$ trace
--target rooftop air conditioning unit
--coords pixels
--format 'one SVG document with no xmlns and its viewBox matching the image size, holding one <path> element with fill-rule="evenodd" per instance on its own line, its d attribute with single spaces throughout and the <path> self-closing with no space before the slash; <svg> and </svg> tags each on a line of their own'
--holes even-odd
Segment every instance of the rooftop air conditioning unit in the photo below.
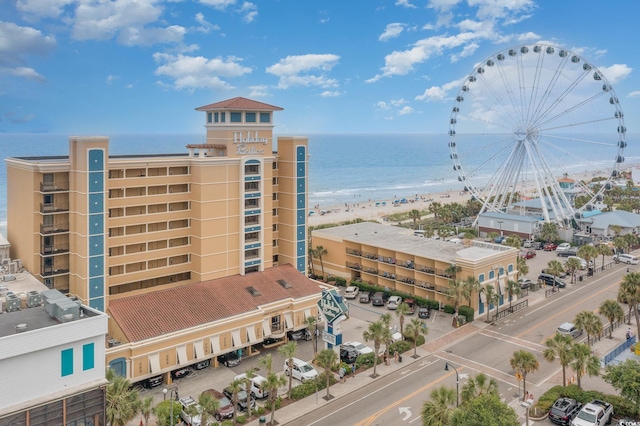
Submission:
<svg viewBox="0 0 640 426">
<path fill-rule="evenodd" d="M 18 271 L 16 262 L 11 262 L 9 263 L 9 267 L 8 269 L 10 274 L 14 274 Z"/>
<path fill-rule="evenodd" d="M 109 348 L 117 346 L 121 344 L 121 342 L 116 339 L 109 339 L 108 342 L 108 346 Z"/>
<path fill-rule="evenodd" d="M 2 281 L 5 282 L 12 281 L 16 280 L 16 279 L 15 275 L 11 274 L 6 274 L 2 276 Z"/>
<path fill-rule="evenodd" d="M 2 259 L 2 266 L 6 266 L 12 261 L 8 258 L 4 258 L 6 259 Z"/>
<path fill-rule="evenodd" d="M 64 299 L 56 300 L 55 303 L 55 318 L 62 322 L 67 322 L 75 320 L 79 318 L 79 305 L 73 301 L 69 300 L 65 297 Z M 67 315 L 72 315 L 68 318 Z"/>
<path fill-rule="evenodd" d="M 14 259 L 14 263 L 15 262 L 17 266 L 17 270 L 19 271 L 23 269 L 22 263 L 21 259 Z"/>
<path fill-rule="evenodd" d="M 6 298 L 6 308 L 7 312 L 11 312 L 18 311 L 21 309 L 21 302 L 20 298 L 16 295 L 12 293 L 13 294 L 8 294 Z"/>
<path fill-rule="evenodd" d="M 29 291 L 27 297 L 27 306 L 31 308 L 32 307 L 34 307 L 41 306 L 43 302 L 42 297 L 42 295 L 37 291 Z"/>
</svg>

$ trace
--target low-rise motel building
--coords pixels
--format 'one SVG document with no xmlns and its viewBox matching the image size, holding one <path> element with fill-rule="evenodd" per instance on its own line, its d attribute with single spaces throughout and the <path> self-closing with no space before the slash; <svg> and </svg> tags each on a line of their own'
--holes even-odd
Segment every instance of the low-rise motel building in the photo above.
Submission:
<svg viewBox="0 0 640 426">
<path fill-rule="evenodd" d="M 319 271 L 323 266 L 325 275 L 339 276 L 349 280 L 356 280 L 379 286 L 382 290 L 386 288 L 445 303 L 452 303 L 447 295 L 449 282 L 454 277 L 445 271 L 452 265 L 460 268 L 456 275 L 456 279 L 465 280 L 472 275 L 482 286 L 488 284 L 494 286 L 500 295 L 499 305 L 509 302 L 506 287 L 508 280 L 517 281 L 517 250 L 507 246 L 470 240 L 454 242 L 424 238 L 405 228 L 370 222 L 364 222 L 356 224 L 312 230 L 312 247 L 322 246 L 327 252 L 322 258 L 322 266 L 318 257 L 313 259 L 314 270 Z M 479 314 L 486 313 L 487 305 L 483 292 L 476 292 L 471 299 L 471 307 Z"/>
<path fill-rule="evenodd" d="M 134 382 L 162 374 L 170 382 L 170 370 L 205 359 L 215 362 L 217 355 L 233 350 L 249 352 L 252 345 L 268 336 L 279 336 L 302 325 L 305 316 L 316 316 L 321 290 L 307 278 L 308 138 L 292 136 L 273 137 L 274 114 L 283 108 L 240 97 L 195 108 L 202 115 L 205 132 L 203 143 L 186 145 L 176 154 L 111 154 L 108 136 L 70 136 L 68 154 L 7 158 L 7 227 L 12 259 L 20 259 L 20 265 L 48 288 L 58 290 L 95 310 L 109 313 L 109 334 L 105 339 L 107 365 Z"/>
</svg>

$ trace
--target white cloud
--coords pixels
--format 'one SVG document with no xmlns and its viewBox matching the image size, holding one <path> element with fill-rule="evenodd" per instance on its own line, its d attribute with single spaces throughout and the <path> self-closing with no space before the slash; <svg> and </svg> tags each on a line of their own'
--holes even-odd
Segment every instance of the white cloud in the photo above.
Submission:
<svg viewBox="0 0 640 426">
<path fill-rule="evenodd" d="M 495 19 L 499 18 L 509 20 L 513 19 L 513 16 L 520 13 L 527 13 L 533 10 L 536 6 L 533 0 L 468 0 L 468 5 L 471 7 L 477 7 L 478 9 L 476 15 L 480 20 L 489 19 Z"/>
<path fill-rule="evenodd" d="M 224 10 L 228 7 L 234 5 L 236 2 L 236 0 L 199 0 L 199 3 L 204 5 L 211 6 L 218 10 Z"/>
<path fill-rule="evenodd" d="M 631 74 L 632 70 L 628 65 L 624 64 L 615 64 L 608 67 L 598 67 L 598 68 L 604 76 L 610 83 L 614 84 L 624 79 Z"/>
<path fill-rule="evenodd" d="M 234 88 L 219 77 L 231 78 L 238 77 L 251 72 L 251 69 L 240 65 L 240 59 L 235 57 L 231 57 L 224 59 L 218 58 L 208 59 L 201 56 L 171 55 L 164 53 L 155 53 L 153 56 L 157 63 L 163 64 L 156 69 L 155 74 L 161 76 L 166 76 L 173 80 L 173 88 L 178 90 L 185 89 L 208 88 L 216 90 L 225 90 Z"/>
<path fill-rule="evenodd" d="M 517 36 L 517 40 L 520 42 L 524 42 L 536 40 L 540 39 L 539 35 L 533 32 L 529 32 L 525 33 L 522 33 Z"/>
<path fill-rule="evenodd" d="M 423 94 L 415 97 L 415 100 L 430 101 L 441 101 L 447 99 L 447 95 L 451 90 L 455 89 L 459 89 L 462 84 L 466 79 L 465 77 L 449 82 L 441 86 L 434 86 L 427 88 Z"/>
<path fill-rule="evenodd" d="M 241 7 L 239 11 L 242 14 L 244 14 L 243 20 L 248 23 L 250 23 L 254 21 L 257 17 L 258 16 L 257 7 L 254 3 L 248 2 L 244 2 Z"/>
<path fill-rule="evenodd" d="M 35 118 L 35 114 L 28 114 L 24 116 L 20 116 L 20 117 L 14 112 L 8 112 L 4 114 L 5 118 L 11 123 L 16 124 L 21 124 L 26 123 L 33 120 Z"/>
<path fill-rule="evenodd" d="M 398 37 L 404 30 L 405 24 L 399 23 L 389 23 L 386 27 L 384 32 L 379 36 L 378 40 L 383 41 Z"/>
<path fill-rule="evenodd" d="M 46 78 L 40 74 L 34 69 L 26 66 L 28 57 L 33 55 L 44 56 L 56 48 L 56 41 L 54 37 L 43 35 L 40 31 L 30 27 L 19 26 L 13 23 L 0 21 L 0 74 L 5 74 L 40 82 L 46 81 Z"/>
<path fill-rule="evenodd" d="M 264 85 L 258 85 L 256 86 L 249 86 L 250 91 L 249 96 L 250 98 L 260 97 L 260 98 L 269 96 L 268 89 L 268 87 Z"/>
<path fill-rule="evenodd" d="M 396 100 L 391 100 L 390 103 L 391 105 L 396 106 L 396 107 L 401 106 L 409 102 L 405 101 L 407 100 L 402 99 L 398 99 Z"/>
<path fill-rule="evenodd" d="M 110 85 L 111 84 L 116 80 L 120 78 L 119 76 L 113 75 L 109 75 L 108 77 L 107 75 L 106 83 Z"/>
<path fill-rule="evenodd" d="M 33 68 L 25 67 L 16 67 L 14 68 L 0 68 L 0 74 L 7 74 L 15 76 L 24 78 L 28 80 L 31 80 L 43 83 L 46 82 L 46 78 L 40 74 L 36 72 Z"/>
<path fill-rule="evenodd" d="M 323 91 L 320 96 L 323 97 L 337 97 L 341 95 L 342 93 L 338 91 Z"/>
<path fill-rule="evenodd" d="M 404 106 L 398 113 L 398 115 L 405 115 L 410 114 L 414 112 L 413 108 L 412 108 L 409 106 Z"/>
<path fill-rule="evenodd" d="M 402 7 L 414 9 L 417 8 L 417 7 L 409 2 L 409 0 L 396 0 L 396 1 L 395 5 L 398 6 L 402 6 Z"/>
<path fill-rule="evenodd" d="M 378 109 L 385 110 L 389 110 L 390 108 L 390 107 L 387 103 L 383 101 L 380 101 L 373 105 Z"/>
<path fill-rule="evenodd" d="M 627 96 L 627 97 L 634 98 L 640 97 L 640 91 L 631 91 Z"/>
<path fill-rule="evenodd" d="M 465 46 L 464 47 L 461 53 L 451 55 L 451 62 L 454 63 L 461 59 L 462 58 L 470 56 L 475 53 L 475 52 L 479 47 L 478 43 L 473 42 Z"/>
<path fill-rule="evenodd" d="M 200 24 L 197 28 L 196 26 L 196 31 L 206 34 L 210 33 L 213 30 L 218 31 L 216 30 L 220 30 L 220 27 L 207 21 L 202 13 L 198 13 L 195 15 L 195 19 L 198 24 Z"/>
<path fill-rule="evenodd" d="M 16 8 L 30 17 L 37 18 L 55 18 L 61 15 L 65 6 L 73 4 L 77 1 L 75 0 L 18 0 L 16 3 Z"/>
<path fill-rule="evenodd" d="M 429 5 L 428 7 L 435 9 L 440 12 L 445 12 L 450 10 L 458 4 L 462 0 L 431 0 L 429 1 Z"/>
<path fill-rule="evenodd" d="M 183 39 L 187 29 L 181 26 L 177 26 L 173 25 L 165 28 L 126 28 L 121 31 L 118 39 L 121 44 L 128 46 L 150 46 L 159 43 L 180 43 Z"/>
<path fill-rule="evenodd" d="M 326 78 L 324 73 L 331 70 L 336 64 L 341 56 L 330 54 L 306 54 L 308 55 L 289 56 L 280 60 L 277 64 L 267 67 L 266 72 L 273 74 L 279 77 L 278 87 L 284 89 L 295 86 L 308 86 L 331 87 L 337 86 L 337 82 L 333 79 Z"/>
</svg>

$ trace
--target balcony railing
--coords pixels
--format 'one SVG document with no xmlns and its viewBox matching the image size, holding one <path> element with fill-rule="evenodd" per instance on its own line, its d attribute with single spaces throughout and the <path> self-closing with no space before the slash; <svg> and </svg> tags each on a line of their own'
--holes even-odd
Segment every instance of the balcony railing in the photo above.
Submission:
<svg viewBox="0 0 640 426">
<path fill-rule="evenodd" d="M 69 224 L 67 223 L 57 223 L 59 224 L 51 225 L 47 225 L 41 224 L 40 227 L 40 233 L 43 234 L 48 234 L 61 233 L 68 232 L 69 230 Z"/>
<path fill-rule="evenodd" d="M 54 192 L 69 191 L 69 186 L 68 182 L 58 183 L 59 182 L 49 183 L 40 182 L 40 192 Z"/>
<path fill-rule="evenodd" d="M 360 257 L 362 256 L 362 252 L 354 249 L 351 249 L 347 248 L 346 251 L 347 254 Z"/>
<path fill-rule="evenodd" d="M 50 203 L 41 203 L 40 206 L 40 212 L 43 213 L 49 213 L 68 212 L 69 210 L 69 206 L 67 205 L 58 204 Z"/>
<path fill-rule="evenodd" d="M 415 270 L 421 272 L 429 274 L 435 274 L 435 270 L 434 268 L 418 264 L 415 265 Z"/>
<path fill-rule="evenodd" d="M 40 253 L 44 255 L 48 255 L 59 254 L 69 252 L 69 245 L 70 244 L 66 243 L 64 244 L 46 245 L 42 245 L 41 247 L 41 251 Z"/>
<path fill-rule="evenodd" d="M 67 266 L 58 266 L 54 267 L 42 267 L 41 272 L 40 276 L 47 277 L 55 275 L 65 274 L 69 273 L 69 267 Z"/>
<path fill-rule="evenodd" d="M 351 262 L 347 262 L 345 263 L 348 268 L 356 270 L 360 270 L 362 269 L 360 265 L 361 264 Z"/>
</svg>

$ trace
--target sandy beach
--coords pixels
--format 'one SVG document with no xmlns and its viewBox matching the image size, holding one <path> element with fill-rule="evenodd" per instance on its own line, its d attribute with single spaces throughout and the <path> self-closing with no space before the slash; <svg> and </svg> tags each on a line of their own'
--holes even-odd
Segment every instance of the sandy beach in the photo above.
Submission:
<svg viewBox="0 0 640 426">
<path fill-rule="evenodd" d="M 383 220 L 384 217 L 392 214 L 410 211 L 416 209 L 423 211 L 427 209 L 431 203 L 436 202 L 446 204 L 455 202 L 464 203 L 472 197 L 471 193 L 458 190 L 450 190 L 445 192 L 435 193 L 403 195 L 393 199 L 377 200 L 363 200 L 359 197 L 355 197 L 352 203 L 339 205 L 326 206 L 318 205 L 309 207 L 308 226 L 315 226 L 330 223 L 336 223 L 358 219 L 373 220 L 383 223 L 388 223 Z M 580 180 L 589 181 L 597 176 L 592 172 L 585 172 L 572 177 Z M 404 199 L 406 202 L 393 203 Z M 533 182 L 527 182 L 526 185 L 533 185 Z"/>
</svg>

